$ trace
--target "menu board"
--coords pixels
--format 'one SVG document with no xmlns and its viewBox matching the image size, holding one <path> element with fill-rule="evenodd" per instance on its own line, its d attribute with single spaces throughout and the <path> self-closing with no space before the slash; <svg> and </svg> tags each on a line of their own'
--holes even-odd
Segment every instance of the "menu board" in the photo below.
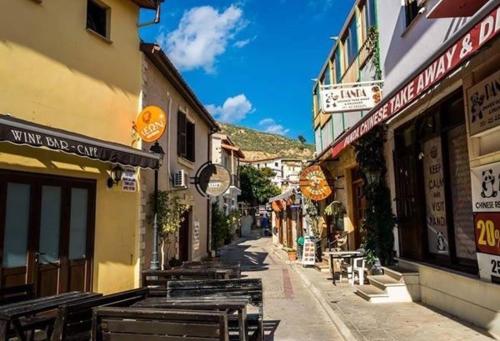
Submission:
<svg viewBox="0 0 500 341">
<path fill-rule="evenodd" d="M 467 90 L 468 114 L 470 131 L 470 135 L 474 135 L 497 126 L 500 125 L 500 93 L 497 89 L 500 82 L 500 70 Z"/>
<path fill-rule="evenodd" d="M 305 239 L 303 248 L 302 263 L 304 265 L 314 265 L 315 263 L 315 244 L 312 240 L 308 239 Z"/>
<path fill-rule="evenodd" d="M 445 194 L 445 188 L 442 156 L 441 137 L 435 137 L 425 142 L 423 146 L 423 152 L 424 154 L 423 163 L 425 187 L 426 215 L 426 221 L 428 232 L 428 245 L 430 253 L 444 254 L 448 254 L 449 250 L 446 213 Z"/>
</svg>

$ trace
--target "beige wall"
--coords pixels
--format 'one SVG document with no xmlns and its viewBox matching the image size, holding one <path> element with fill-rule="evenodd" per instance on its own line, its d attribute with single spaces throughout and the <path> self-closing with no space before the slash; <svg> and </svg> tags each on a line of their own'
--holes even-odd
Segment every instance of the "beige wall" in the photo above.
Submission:
<svg viewBox="0 0 500 341">
<path fill-rule="evenodd" d="M 132 123 L 139 110 L 138 100 L 140 91 L 140 64 L 139 41 L 136 24 L 139 8 L 130 1 L 116 0 L 100 0 L 111 7 L 111 44 L 86 31 L 86 0 L 53 0 L 40 2 L 23 0 L 21 1 L 0 1 L 0 113 L 9 113 L 18 118 L 126 145 L 132 145 Z M 122 193 L 117 186 L 108 190 L 106 182 L 111 165 L 61 153 L 22 146 L 14 146 L 0 143 L 0 168 L 81 178 L 96 179 L 95 248 L 93 270 L 93 291 L 112 292 L 131 288 L 138 284 L 138 249 L 137 238 L 139 193 Z"/>
<path fill-rule="evenodd" d="M 168 123 L 167 130 L 160 140 L 160 144 L 166 153 L 159 175 L 159 190 L 165 190 L 173 189 L 169 180 L 176 171 L 184 169 L 189 177 L 194 177 L 200 166 L 209 160 L 209 126 L 173 87 L 147 57 L 143 56 L 143 95 L 142 102 L 143 106 L 154 105 L 161 107 L 168 115 Z M 192 205 L 192 215 L 190 223 L 191 230 L 189 247 L 191 260 L 197 260 L 207 255 L 208 221 L 207 217 L 208 211 L 208 200 L 200 195 L 192 184 L 188 184 L 188 190 L 180 190 L 177 194 L 188 204 Z M 177 156 L 177 113 L 179 109 L 185 112 L 190 120 L 195 122 L 196 137 L 195 158 L 196 162 L 193 163 Z M 143 266 L 149 267 L 151 243 L 152 239 L 152 228 L 146 216 L 151 212 L 148 201 L 154 187 L 153 171 L 143 178 L 144 189 L 142 203 L 142 211 L 141 246 L 144 251 Z M 195 220 L 200 223 L 200 241 L 198 250 L 193 250 L 193 230 Z M 173 257 L 172 253 L 169 258 Z"/>
</svg>

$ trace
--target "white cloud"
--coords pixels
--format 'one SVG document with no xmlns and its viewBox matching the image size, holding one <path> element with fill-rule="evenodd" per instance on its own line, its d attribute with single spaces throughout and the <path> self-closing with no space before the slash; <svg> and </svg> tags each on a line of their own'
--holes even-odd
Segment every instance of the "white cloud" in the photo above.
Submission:
<svg viewBox="0 0 500 341">
<path fill-rule="evenodd" d="M 257 37 L 258 36 L 254 36 L 254 37 L 242 40 L 240 40 L 236 41 L 233 45 L 238 48 L 242 48 L 244 47 L 255 40 Z"/>
<path fill-rule="evenodd" d="M 207 6 L 195 7 L 184 13 L 176 30 L 170 33 L 161 33 L 157 38 L 157 42 L 167 53 L 176 66 L 182 70 L 191 70 L 199 68 L 203 68 L 206 72 L 215 72 L 214 67 L 217 57 L 225 52 L 228 42 L 233 39 L 236 33 L 246 25 L 246 21 L 243 18 L 243 12 L 241 8 L 232 4 L 225 11 L 219 11 L 213 7 Z"/>
<path fill-rule="evenodd" d="M 239 95 L 232 97 L 227 98 L 222 106 L 217 106 L 212 104 L 206 105 L 206 109 L 217 119 L 223 122 L 230 123 L 238 122 L 242 120 L 250 113 L 254 111 L 253 107 L 251 103 L 244 94 L 239 94 Z"/>
<path fill-rule="evenodd" d="M 277 123 L 274 119 L 270 118 L 264 118 L 266 119 L 262 119 L 259 123 L 259 125 L 264 131 L 264 132 L 283 135 L 287 134 L 290 130 L 282 125 Z"/>
</svg>

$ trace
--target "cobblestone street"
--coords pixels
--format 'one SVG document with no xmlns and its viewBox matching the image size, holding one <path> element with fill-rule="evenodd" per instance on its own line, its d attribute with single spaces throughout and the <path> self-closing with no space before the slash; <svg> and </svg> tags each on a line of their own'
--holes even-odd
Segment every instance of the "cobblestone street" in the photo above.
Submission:
<svg viewBox="0 0 500 341">
<path fill-rule="evenodd" d="M 223 251 L 221 257 L 225 261 L 240 261 L 242 265 L 242 275 L 250 277 L 262 277 L 264 289 L 264 305 L 266 340 L 290 341 L 295 340 L 342 340 L 341 336 L 327 315 L 320 307 L 315 299 L 304 286 L 295 271 L 275 254 L 270 238 L 249 239 L 240 243 L 227 246 Z"/>
</svg>

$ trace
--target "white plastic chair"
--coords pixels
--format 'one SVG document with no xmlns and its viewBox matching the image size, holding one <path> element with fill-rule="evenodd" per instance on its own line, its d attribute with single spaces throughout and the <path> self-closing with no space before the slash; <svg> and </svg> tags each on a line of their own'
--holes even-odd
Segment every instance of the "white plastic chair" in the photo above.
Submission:
<svg viewBox="0 0 500 341">
<path fill-rule="evenodd" d="M 364 280 L 365 262 L 365 258 L 363 257 L 356 257 L 352 259 L 352 272 L 353 272 L 351 285 L 352 284 L 354 284 L 354 278 L 357 273 L 357 275 L 359 285 L 364 285 Z"/>
</svg>

